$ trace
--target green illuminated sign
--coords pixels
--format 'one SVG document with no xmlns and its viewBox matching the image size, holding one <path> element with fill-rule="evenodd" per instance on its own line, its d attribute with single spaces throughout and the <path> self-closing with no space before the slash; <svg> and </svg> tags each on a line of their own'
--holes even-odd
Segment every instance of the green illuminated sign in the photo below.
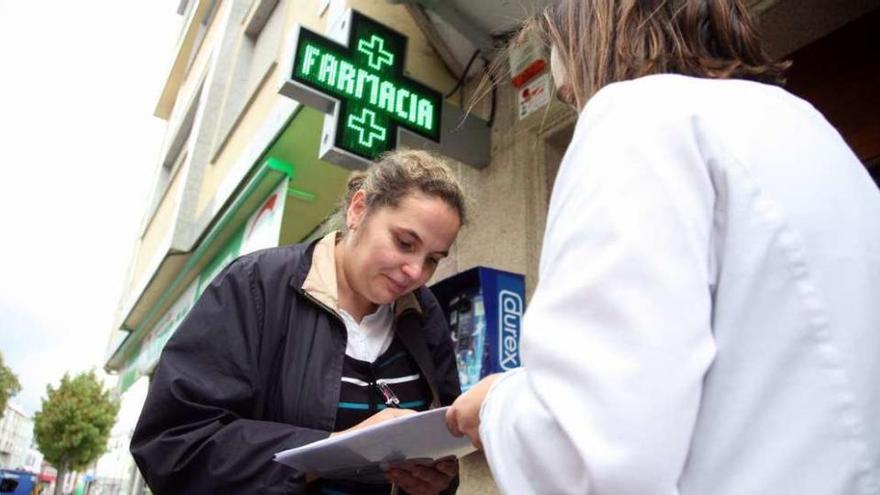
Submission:
<svg viewBox="0 0 880 495">
<path fill-rule="evenodd" d="M 296 43 L 291 79 L 303 87 L 295 89 L 298 97 L 305 102 L 322 101 L 328 96 L 339 101 L 334 146 L 370 161 L 383 152 L 397 147 L 398 126 L 436 142 L 440 141 L 442 95 L 403 74 L 407 40 L 405 36 L 356 12 L 351 13 L 347 47 L 305 28 L 300 28 Z"/>
</svg>

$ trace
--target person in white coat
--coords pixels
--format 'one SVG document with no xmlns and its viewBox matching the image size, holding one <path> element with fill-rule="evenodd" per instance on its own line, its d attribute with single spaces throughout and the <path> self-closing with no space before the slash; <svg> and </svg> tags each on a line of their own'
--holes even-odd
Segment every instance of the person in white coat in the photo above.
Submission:
<svg viewBox="0 0 880 495">
<path fill-rule="evenodd" d="M 552 46 L 551 64 L 559 95 L 581 112 L 554 186 L 540 261 L 540 278 L 522 325 L 523 368 L 487 378 L 457 400 L 446 415 L 449 429 L 482 447 L 499 488 L 506 494 L 788 494 L 880 494 L 880 192 L 844 140 L 814 107 L 777 86 L 784 65 L 771 62 L 761 48 L 740 0 L 560 0 L 533 23 Z"/>
</svg>

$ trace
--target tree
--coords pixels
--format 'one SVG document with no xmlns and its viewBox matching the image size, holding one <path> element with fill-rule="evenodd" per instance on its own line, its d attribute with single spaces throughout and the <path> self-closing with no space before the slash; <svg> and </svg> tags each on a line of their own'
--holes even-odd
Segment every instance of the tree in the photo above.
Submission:
<svg viewBox="0 0 880 495">
<path fill-rule="evenodd" d="M 5 411 L 8 400 L 19 392 L 21 388 L 17 376 L 12 372 L 10 368 L 6 367 L 3 358 L 2 352 L 0 352 L 0 417 L 1 419 Z"/>
<path fill-rule="evenodd" d="M 66 372 L 57 389 L 47 386 L 47 396 L 42 401 L 41 410 L 34 415 L 34 434 L 37 445 L 47 461 L 58 469 L 55 495 L 60 495 L 65 474 L 70 471 L 84 469 L 106 451 L 107 443 L 119 409 L 119 402 L 112 397 L 109 390 L 105 390 L 93 371 L 70 378 Z"/>
</svg>

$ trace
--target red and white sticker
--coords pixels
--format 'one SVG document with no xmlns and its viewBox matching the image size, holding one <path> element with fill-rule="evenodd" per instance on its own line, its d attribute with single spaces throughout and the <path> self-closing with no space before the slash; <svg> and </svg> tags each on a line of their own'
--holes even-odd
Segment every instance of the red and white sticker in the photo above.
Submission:
<svg viewBox="0 0 880 495">
<path fill-rule="evenodd" d="M 535 111 L 547 105 L 550 101 L 551 87 L 551 79 L 549 74 L 544 74 L 518 89 L 518 110 L 519 120 L 523 119 Z"/>
</svg>

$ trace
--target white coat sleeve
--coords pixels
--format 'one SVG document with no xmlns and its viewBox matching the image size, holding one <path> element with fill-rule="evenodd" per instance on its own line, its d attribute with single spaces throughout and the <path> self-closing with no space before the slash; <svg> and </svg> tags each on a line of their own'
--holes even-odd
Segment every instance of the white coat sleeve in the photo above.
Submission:
<svg viewBox="0 0 880 495">
<path fill-rule="evenodd" d="M 698 133 L 687 117 L 659 116 L 653 121 L 626 111 L 602 114 L 601 108 L 582 116 L 553 191 L 541 259 L 540 280 L 523 321 L 522 347 L 524 368 L 508 375 L 493 386 L 482 409 L 480 433 L 488 462 L 501 491 L 508 494 L 559 493 L 632 495 L 677 494 L 677 482 L 685 462 L 700 400 L 702 380 L 716 353 L 711 331 L 710 256 L 714 195 Z"/>
</svg>

